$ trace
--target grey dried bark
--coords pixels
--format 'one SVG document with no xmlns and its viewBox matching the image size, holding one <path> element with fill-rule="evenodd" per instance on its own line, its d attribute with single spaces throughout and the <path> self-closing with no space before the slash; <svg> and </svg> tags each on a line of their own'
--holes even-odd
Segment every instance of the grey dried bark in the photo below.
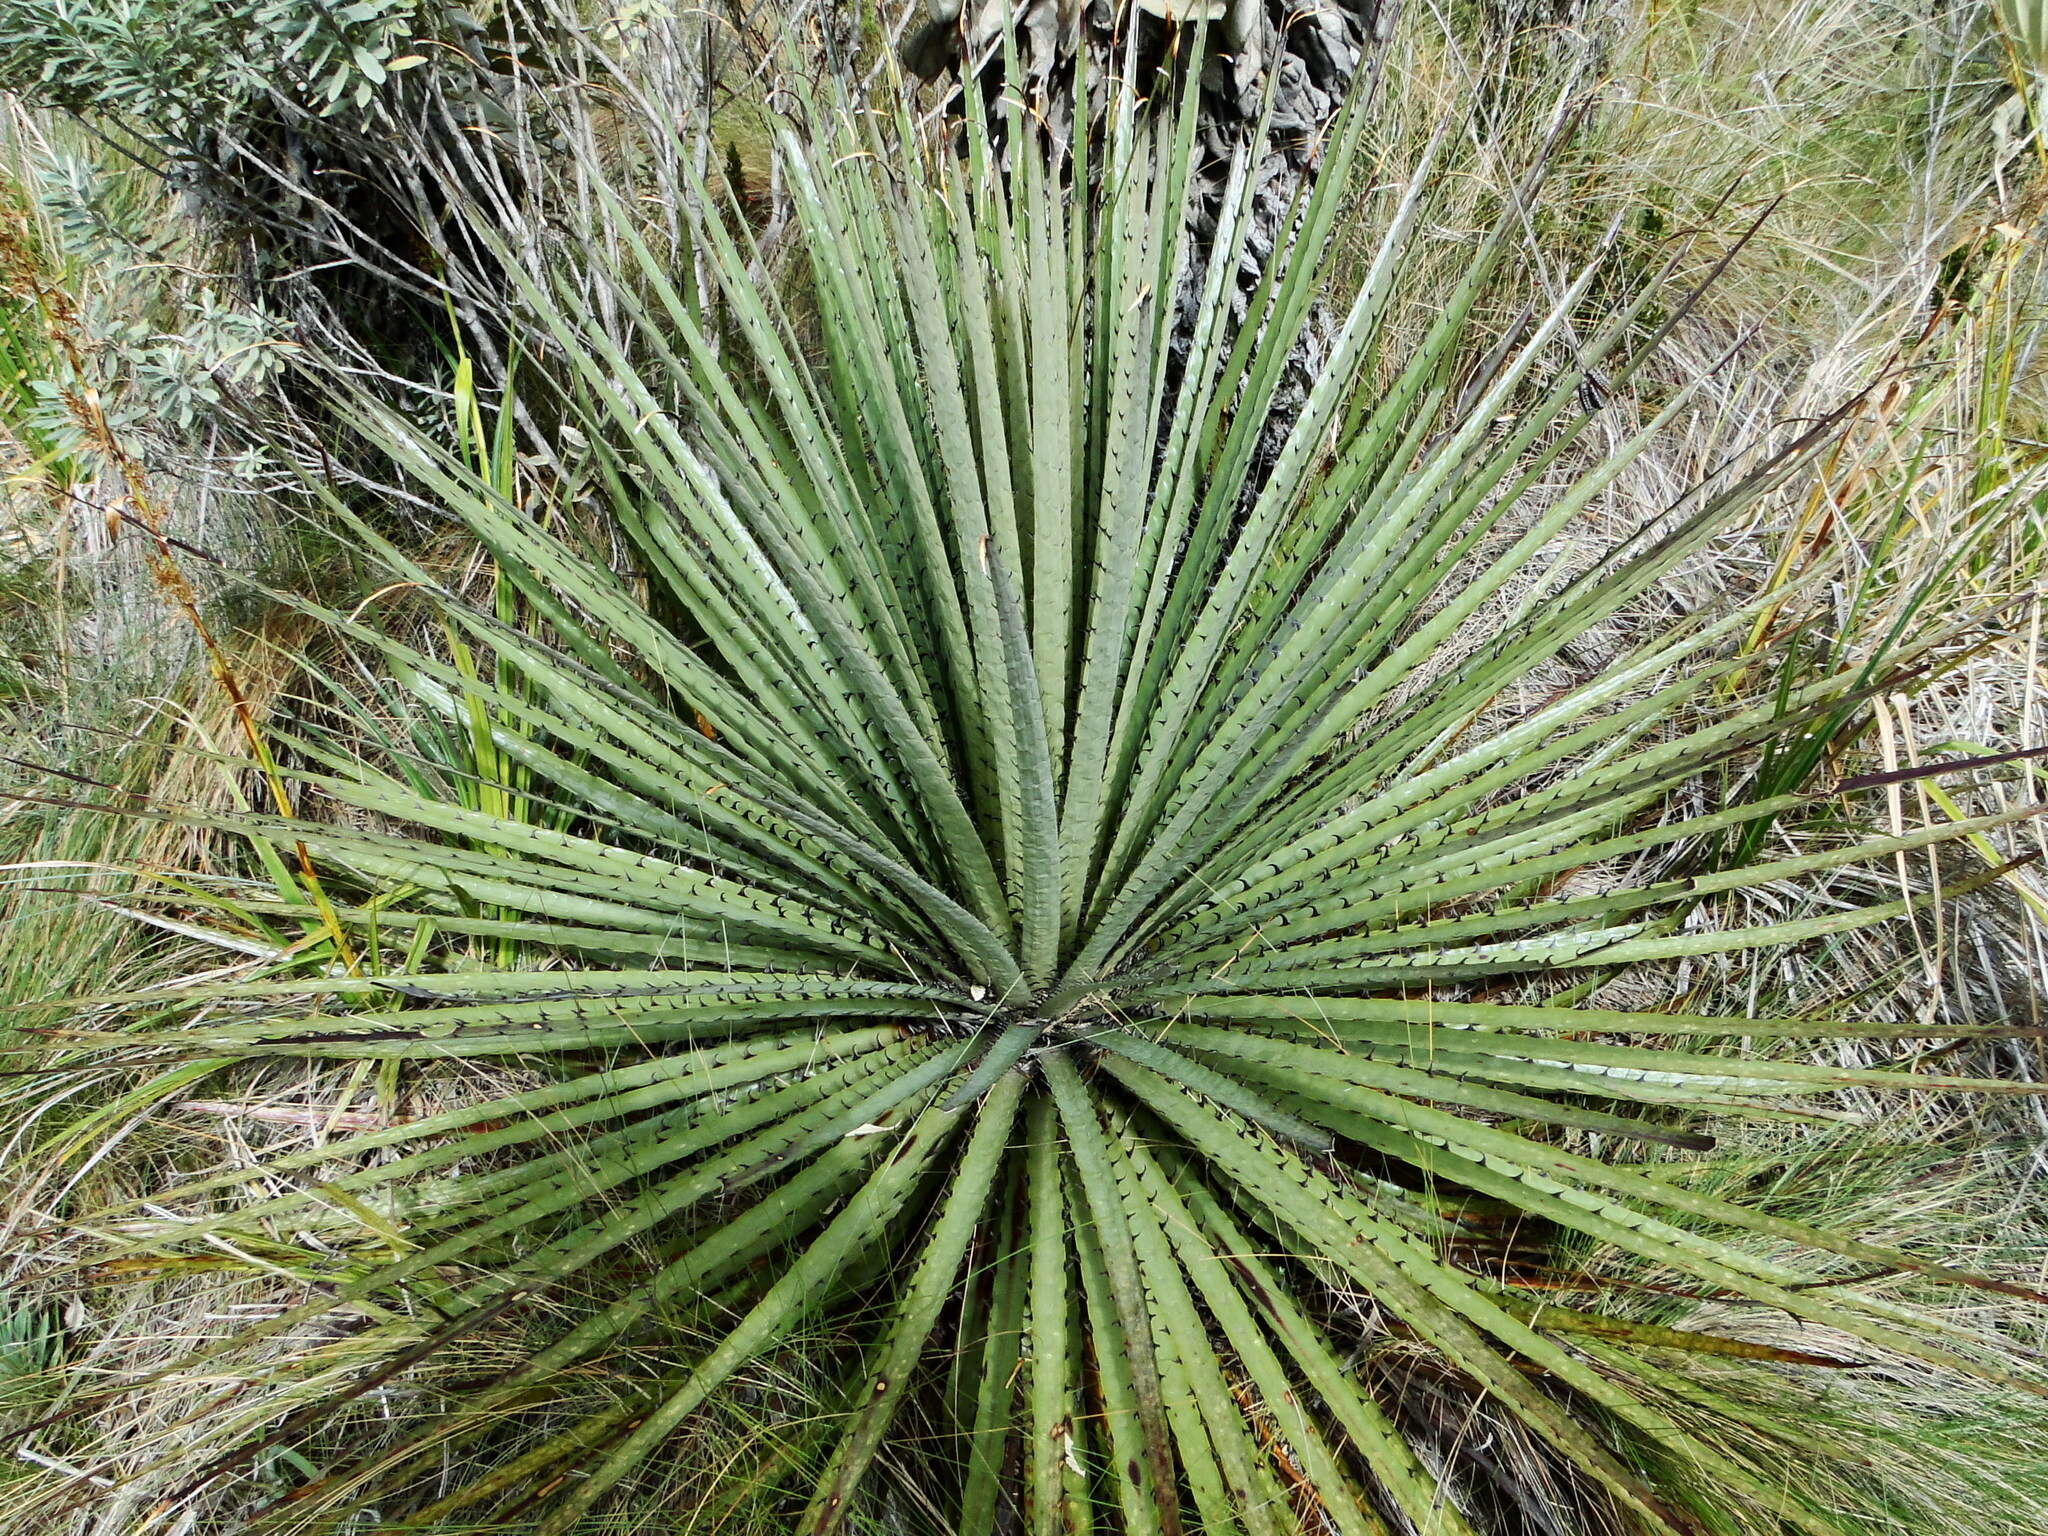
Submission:
<svg viewBox="0 0 2048 1536">
<path fill-rule="evenodd" d="M 1249 234 L 1230 295 L 1237 318 L 1243 319 L 1262 270 L 1287 233 L 1290 212 L 1319 169 L 1325 132 L 1388 32 L 1397 0 L 923 0 L 898 50 L 907 68 L 923 78 L 955 81 L 954 108 L 996 100 L 1013 56 L 1046 153 L 1065 156 L 1077 127 L 1099 121 L 1110 79 L 1152 79 L 1162 66 L 1175 67 L 1202 38 L 1200 144 L 1190 211 L 1191 259 L 1177 296 L 1176 354 L 1191 335 L 1229 161 L 1256 134 L 1269 88 L 1273 95 L 1272 131 L 1255 171 Z M 1335 324 L 1320 308 L 1310 317 L 1290 355 L 1268 437 L 1282 435 L 1327 355 Z M 1076 110 L 1076 56 L 1084 56 L 1090 101 Z M 1015 27 L 1014 49 L 1005 46 L 1007 25 Z"/>
</svg>

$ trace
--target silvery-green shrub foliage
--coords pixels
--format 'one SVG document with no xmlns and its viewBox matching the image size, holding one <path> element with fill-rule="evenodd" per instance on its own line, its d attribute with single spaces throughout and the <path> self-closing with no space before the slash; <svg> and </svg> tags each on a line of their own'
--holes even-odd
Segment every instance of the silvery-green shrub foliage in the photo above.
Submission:
<svg viewBox="0 0 2048 1536">
<path fill-rule="evenodd" d="M 392 73 L 420 57 L 408 51 L 421 18 L 419 0 L 362 0 L 339 6 L 306 0 L 13 0 L 0 15 L 0 87 L 38 104 L 117 117 L 152 139 L 184 142 L 276 95 L 320 114 L 365 106 Z"/>
</svg>

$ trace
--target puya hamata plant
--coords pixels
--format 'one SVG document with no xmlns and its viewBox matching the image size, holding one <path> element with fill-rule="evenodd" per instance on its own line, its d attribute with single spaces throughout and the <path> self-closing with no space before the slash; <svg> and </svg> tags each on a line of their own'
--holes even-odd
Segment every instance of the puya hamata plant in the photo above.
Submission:
<svg viewBox="0 0 2048 1536">
<path fill-rule="evenodd" d="M 180 1470 L 177 1499 L 204 1501 L 286 1448 L 314 1470 L 284 1498 L 208 1505 L 233 1527 L 394 1531 L 575 1530 L 735 1393 L 776 1419 L 762 1376 L 798 1331 L 830 1327 L 841 1348 L 803 1357 L 828 1401 L 791 1405 L 699 1510 L 708 1529 L 750 1501 L 777 1530 L 873 1529 L 877 1469 L 919 1492 L 888 1527 L 975 1532 L 1470 1532 L 1526 1528 L 1460 1478 L 1458 1430 L 1432 1438 L 1375 1351 L 1394 1341 L 1446 1401 L 1510 1426 L 1594 1527 L 1670 1536 L 1721 1526 L 1658 1479 L 1672 1465 L 1792 1531 L 1856 1528 L 1665 1413 L 1629 1367 L 1699 1350 L 1813 1372 L 1847 1361 L 1608 1316 L 1593 1293 L 1527 1278 L 1485 1239 L 1503 1223 L 1628 1255 L 1682 1289 L 1795 1318 L 1835 1344 L 2039 1392 L 2032 1367 L 1861 1283 L 1879 1275 L 2048 1298 L 1661 1176 L 1645 1149 L 1706 1150 L 1718 1124 L 1798 1118 L 1839 1090 L 2003 1089 L 2014 1085 L 1802 1055 L 1807 1040 L 1909 1056 L 1922 1021 L 1711 1016 L 1588 1007 L 1593 984 L 1625 967 L 1808 941 L 1900 917 L 1915 897 L 1749 928 L 1691 921 L 1717 896 L 1894 855 L 2012 819 L 1783 847 L 1743 836 L 1826 799 L 1800 783 L 1740 792 L 1761 757 L 1838 729 L 1859 698 L 1935 664 L 1933 639 L 1870 666 L 1772 683 L 1742 642 L 1754 612 L 1673 613 L 1591 681 L 1555 686 L 1560 653 L 1628 610 L 1792 476 L 1832 426 L 1808 424 L 1665 508 L 1585 570 L 1549 558 L 1688 399 L 1637 400 L 1649 358 L 1688 304 L 1668 273 L 1589 319 L 1590 268 L 1497 344 L 1475 345 L 1475 305 L 1518 238 L 1520 207 L 1505 205 L 1425 335 L 1395 337 L 1388 303 L 1428 240 L 1432 163 L 1365 178 L 1367 109 L 1352 104 L 1243 325 L 1218 301 L 1246 233 L 1256 147 L 1229 166 L 1210 260 L 1188 260 L 1194 91 L 1149 110 L 1127 89 L 1057 170 L 1035 154 L 1022 101 L 964 125 L 964 154 L 923 151 L 909 122 L 819 109 L 779 150 L 808 284 L 800 323 L 763 272 L 745 222 L 695 207 L 684 260 L 592 179 L 628 270 L 511 272 L 536 441 L 527 471 L 465 388 L 459 432 L 360 401 L 366 432 L 414 496 L 451 512 L 495 564 L 500 600 L 480 608 L 364 520 L 355 531 L 450 639 L 421 644 L 363 609 L 324 616 L 406 699 L 477 743 L 470 775 L 435 773 L 366 731 L 278 731 L 272 775 L 302 811 L 228 821 L 289 871 L 278 898 L 222 897 L 222 910 L 331 935 L 332 973 L 99 1000 L 116 1050 L 209 1062 L 455 1063 L 528 1074 L 467 1104 L 192 1179 L 120 1219 L 107 1257 L 282 1240 L 297 1302 L 178 1363 L 198 1380 L 278 1350 L 294 1394 L 220 1406 L 214 1459 Z M 1269 453 L 1267 412 L 1337 219 L 1363 181 L 1384 235 L 1305 405 Z M 407 1396 L 420 1370 L 488 1336 L 487 1366 Z M 1177 340 L 1180 281 L 1207 285 Z M 1727 792 L 1684 810 L 1674 792 L 1706 780 Z M 500 964 L 443 960 L 483 942 Z"/>
</svg>

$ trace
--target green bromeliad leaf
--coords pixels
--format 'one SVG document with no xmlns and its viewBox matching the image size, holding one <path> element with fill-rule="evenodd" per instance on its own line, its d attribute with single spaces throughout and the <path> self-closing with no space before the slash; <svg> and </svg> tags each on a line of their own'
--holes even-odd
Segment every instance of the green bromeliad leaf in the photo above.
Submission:
<svg viewBox="0 0 2048 1536">
<path fill-rule="evenodd" d="M 1822 1372 L 1841 1360 L 1546 1304 L 1487 1250 L 1480 1206 L 1640 1257 L 1689 1292 L 1776 1309 L 1842 1342 L 2040 1390 L 1836 1279 L 1848 1268 L 2031 1294 L 1921 1254 L 1703 1193 L 1639 1160 L 1644 1144 L 1700 1152 L 1728 1121 L 1827 1114 L 1838 1091 L 2005 1091 L 2011 1084 L 1798 1055 L 1802 1039 L 1908 1054 L 1924 1023 L 1621 1013 L 1576 1002 L 1618 966 L 1813 939 L 1904 915 L 1914 898 L 1747 929 L 1688 923 L 1713 898 L 1996 828 L 2001 817 L 1734 864 L 1703 853 L 1815 802 L 1797 789 L 1675 810 L 1677 789 L 1742 783 L 1745 765 L 1907 673 L 1824 676 L 1754 699 L 1731 658 L 1752 613 L 1677 618 L 1577 687 L 1524 686 L 1799 470 L 1827 424 L 1765 447 L 1575 576 L 1553 576 L 1548 553 L 1685 404 L 1684 392 L 1609 430 L 1676 306 L 1662 281 L 1588 319 L 1589 270 L 1498 348 L 1478 345 L 1475 310 L 1520 223 L 1506 206 L 1428 331 L 1400 339 L 1387 316 L 1426 243 L 1433 170 L 1363 175 L 1364 109 L 1347 110 L 1250 317 L 1232 318 L 1220 274 L 1243 266 L 1257 153 L 1227 165 L 1206 251 L 1188 235 L 1194 92 L 1153 110 L 1125 91 L 1064 175 L 967 127 L 966 154 L 924 152 L 908 126 L 816 108 L 780 151 L 807 308 L 765 283 L 749 226 L 700 199 L 682 256 L 598 177 L 587 188 L 629 259 L 619 272 L 508 261 L 537 469 L 479 468 L 472 434 L 356 402 L 389 473 L 454 516 L 497 569 L 502 600 L 477 608 L 365 520 L 355 530 L 444 631 L 431 645 L 349 613 L 321 617 L 415 711 L 471 746 L 472 778 L 435 776 L 367 722 L 276 739 L 296 815 L 184 816 L 298 856 L 275 895 L 218 897 L 224 919 L 346 940 L 333 975 L 86 1001 L 101 1039 L 231 1062 L 290 1057 L 521 1071 L 475 1101 L 199 1180 L 111 1217 L 110 1264 L 263 1234 L 317 1234 L 303 1301 L 177 1362 L 186 1373 L 320 1323 L 359 1348 L 193 1474 L 192 1497 L 282 1445 L 325 1465 L 255 1520 L 295 1529 L 572 1531 L 736 1391 L 779 1425 L 764 1471 L 702 1517 L 753 1499 L 775 1530 L 867 1529 L 876 1483 L 909 1480 L 918 1530 L 1472 1536 L 1492 1519 L 1374 1350 L 1425 1360 L 1434 1393 L 1515 1429 L 1609 1526 L 1665 1536 L 1701 1529 L 1643 1468 L 1671 1461 L 1818 1534 L 1838 1526 L 1665 1414 L 1615 1360 L 1696 1350 Z M 1315 309 L 1336 217 L 1361 183 L 1383 238 L 1301 407 L 1274 426 L 1284 362 Z M 393 1418 L 366 1411 L 458 1344 L 492 1337 L 486 1370 Z M 758 1379 L 793 1351 L 823 1373 L 824 1407 L 780 1402 Z"/>
</svg>

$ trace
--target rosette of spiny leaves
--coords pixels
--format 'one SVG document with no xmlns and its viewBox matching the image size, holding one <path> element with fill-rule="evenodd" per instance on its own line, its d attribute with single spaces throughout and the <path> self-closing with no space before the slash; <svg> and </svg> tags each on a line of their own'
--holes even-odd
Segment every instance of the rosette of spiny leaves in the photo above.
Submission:
<svg viewBox="0 0 2048 1536">
<path fill-rule="evenodd" d="M 300 1529 L 571 1531 L 740 1394 L 763 1429 L 677 1529 L 755 1504 L 778 1530 L 870 1529 L 878 1481 L 903 1527 L 966 1532 L 1466 1532 L 1520 1527 L 1460 1477 L 1457 1428 L 1432 1441 L 1404 1379 L 1506 1425 L 1605 1526 L 1661 1536 L 1709 1528 L 1649 1467 L 1677 1467 L 1796 1530 L 1837 1532 L 1827 1509 L 1655 1407 L 1633 1371 L 1694 1347 L 1825 1370 L 1826 1360 L 1610 1319 L 1567 1286 L 1533 1290 L 1486 1236 L 1504 1224 L 1607 1246 L 1695 1293 L 1775 1310 L 1886 1358 L 2039 1385 L 1848 1280 L 1885 1273 L 2012 1293 L 2016 1286 L 1698 1191 L 1643 1164 L 1641 1148 L 1704 1149 L 1719 1123 L 1797 1115 L 1840 1090 L 1998 1088 L 1929 1072 L 1815 1063 L 1789 1045 L 1828 1037 L 1881 1059 L 1927 1024 L 1629 1013 L 1581 1006 L 1589 984 L 1631 965 L 1799 942 L 1898 917 L 1906 900 L 1748 928 L 1687 925 L 1703 900 L 1923 846 L 1919 831 L 1765 859 L 1750 832 L 1812 803 L 1798 788 L 1674 804 L 1687 784 L 1735 785 L 1768 748 L 1793 757 L 1884 678 L 1852 670 L 1745 693 L 1747 612 L 1675 616 L 1587 683 L 1523 688 L 1793 474 L 1826 423 L 1701 489 L 1583 573 L 1544 577 L 1546 554 L 1679 411 L 1682 392 L 1597 452 L 1590 441 L 1686 301 L 1662 281 L 1589 323 L 1586 274 L 1499 346 L 1471 343 L 1474 306 L 1520 226 L 1507 206 L 1423 335 L 1397 339 L 1388 317 L 1425 241 L 1430 165 L 1369 196 L 1383 237 L 1312 393 L 1270 461 L 1257 454 L 1271 395 L 1362 166 L 1363 114 L 1348 110 L 1246 329 L 1214 303 L 1183 358 L 1167 339 L 1195 138 L 1191 108 L 1145 118 L 1127 93 L 1066 175 L 995 173 L 973 120 L 965 159 L 921 154 L 908 126 L 821 112 L 817 143 L 780 150 L 807 268 L 806 322 L 786 315 L 740 221 L 690 215 L 718 323 L 623 195 L 602 210 L 632 269 L 522 276 L 524 365 L 564 420 L 531 476 L 466 395 L 464 432 L 361 407 L 395 478 L 458 517 L 499 573 L 491 609 L 359 524 L 411 601 L 433 601 L 449 643 L 413 644 L 363 611 L 326 616 L 413 703 L 477 743 L 468 776 L 433 770 L 380 728 L 303 733 L 274 773 L 303 814 L 238 817 L 287 895 L 223 910 L 332 937 L 348 975 L 154 995 L 120 1042 L 237 1063 L 272 1057 L 524 1069 L 524 1088 L 196 1180 L 160 1198 L 137 1251 L 313 1232 L 304 1301 L 180 1362 L 186 1372 L 269 1344 L 301 1362 L 290 1412 L 243 1412 L 191 1498 L 287 1444 L 319 1473 L 256 1519 Z M 491 1369 L 408 1399 L 415 1372 L 488 1335 Z M 1255 150 L 1228 168 L 1219 243 L 1242 239 Z M 811 1382 L 800 1404 L 762 1384 L 793 1358 Z M 502 956 L 486 970 L 438 961 L 464 944 Z M 1390 1340 L 1414 1370 L 1372 1368 Z"/>
</svg>

